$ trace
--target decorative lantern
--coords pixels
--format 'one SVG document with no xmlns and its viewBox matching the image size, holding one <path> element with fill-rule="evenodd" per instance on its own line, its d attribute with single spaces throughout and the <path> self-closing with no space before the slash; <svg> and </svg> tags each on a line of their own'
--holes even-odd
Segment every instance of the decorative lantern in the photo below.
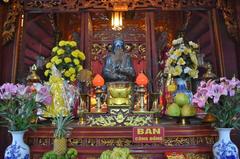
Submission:
<svg viewBox="0 0 240 159">
<path fill-rule="evenodd" d="M 143 73 L 139 73 L 139 74 L 136 79 L 136 84 L 139 86 L 146 86 L 148 84 L 148 80 L 147 76 Z"/>
<path fill-rule="evenodd" d="M 143 73 L 139 73 L 136 79 L 136 83 L 139 87 L 138 91 L 140 95 L 140 112 L 144 112 L 146 111 L 144 105 L 144 97 L 145 91 L 146 93 L 145 87 L 148 83 L 148 79 L 146 75 Z"/>
<path fill-rule="evenodd" d="M 112 12 L 112 17 L 111 21 L 112 29 L 116 31 L 118 31 L 122 30 L 123 26 L 122 17 L 122 12 L 118 11 L 114 11 L 116 12 Z"/>
<path fill-rule="evenodd" d="M 96 96 L 97 106 L 96 112 L 101 112 L 101 102 L 100 97 L 102 93 L 102 88 L 101 88 L 104 84 L 105 81 L 104 80 L 102 76 L 98 74 L 94 77 L 94 78 L 92 82 L 94 84 L 92 85 L 96 87 L 95 94 L 96 92 Z"/>
</svg>

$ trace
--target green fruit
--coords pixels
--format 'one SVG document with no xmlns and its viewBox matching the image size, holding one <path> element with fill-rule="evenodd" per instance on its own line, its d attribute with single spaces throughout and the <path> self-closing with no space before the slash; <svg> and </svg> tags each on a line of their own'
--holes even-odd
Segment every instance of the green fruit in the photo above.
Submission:
<svg viewBox="0 0 240 159">
<path fill-rule="evenodd" d="M 100 159 L 109 159 L 112 153 L 112 151 L 111 150 L 107 150 L 103 152 L 102 153 L 100 157 Z"/>
<path fill-rule="evenodd" d="M 167 108 L 167 113 L 166 111 L 167 115 L 172 116 L 180 116 L 181 111 L 179 106 L 175 103 L 170 104 Z"/>
<path fill-rule="evenodd" d="M 182 106 L 188 104 L 189 104 L 190 100 L 189 102 L 189 98 L 186 94 L 182 93 L 180 93 L 176 94 L 176 96 L 174 98 L 174 102 L 180 106 Z"/>
<path fill-rule="evenodd" d="M 194 116 L 196 113 L 195 107 L 192 106 L 188 104 L 187 104 L 183 106 L 181 110 L 181 116 Z"/>
</svg>

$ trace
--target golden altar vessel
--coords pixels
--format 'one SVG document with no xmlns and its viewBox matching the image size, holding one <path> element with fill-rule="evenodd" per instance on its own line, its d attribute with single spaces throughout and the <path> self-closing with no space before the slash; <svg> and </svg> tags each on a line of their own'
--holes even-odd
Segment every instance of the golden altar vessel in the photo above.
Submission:
<svg viewBox="0 0 240 159">
<path fill-rule="evenodd" d="M 133 83 L 129 82 L 110 82 L 108 83 L 107 84 L 107 102 L 108 106 L 112 107 L 113 106 L 126 106 L 128 107 L 132 105 L 132 100 L 131 102 L 132 96 L 132 91 Z"/>
</svg>

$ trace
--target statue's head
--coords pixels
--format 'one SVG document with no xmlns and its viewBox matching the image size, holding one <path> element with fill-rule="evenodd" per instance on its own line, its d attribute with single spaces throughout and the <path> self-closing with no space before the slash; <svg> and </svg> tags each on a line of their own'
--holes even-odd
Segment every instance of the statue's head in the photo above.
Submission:
<svg viewBox="0 0 240 159">
<path fill-rule="evenodd" d="M 114 40 L 113 43 L 112 48 L 112 52 L 115 53 L 116 49 L 124 49 L 124 43 L 123 39 L 118 38 Z"/>
</svg>

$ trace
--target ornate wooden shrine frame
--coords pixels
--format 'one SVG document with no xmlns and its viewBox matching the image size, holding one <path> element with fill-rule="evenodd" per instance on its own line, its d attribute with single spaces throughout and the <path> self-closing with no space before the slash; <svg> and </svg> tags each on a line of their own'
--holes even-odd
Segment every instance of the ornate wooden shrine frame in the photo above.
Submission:
<svg viewBox="0 0 240 159">
<path fill-rule="evenodd" d="M 223 50 L 221 44 L 222 39 L 221 38 L 219 24 L 219 18 L 217 15 L 217 11 L 219 8 L 222 12 L 228 32 L 233 39 L 239 43 L 240 39 L 240 22 L 236 20 L 236 10 L 234 9 L 235 1 L 213 0 L 145 0 L 131 0 L 133 1 L 125 0 L 58 0 L 27 0 L 21 1 L 17 0 L 13 0 L 10 5 L 8 15 L 6 20 L 4 24 L 3 37 L 3 45 L 14 39 L 13 61 L 11 75 L 13 83 L 16 79 L 17 65 L 18 55 L 22 41 L 23 25 L 23 15 L 30 13 L 38 13 L 43 12 L 47 13 L 64 12 L 81 12 L 85 15 L 86 19 L 90 11 L 113 10 L 117 10 L 121 9 L 128 10 L 164 10 L 168 11 L 173 10 L 208 10 L 211 21 L 212 32 L 214 40 L 218 66 L 217 70 L 219 75 L 224 76 L 225 72 L 223 54 Z M 149 44 L 151 43 L 152 37 L 148 35 L 146 43 Z M 146 18 L 150 19 L 154 17 L 150 12 Z M 89 58 L 87 62 L 88 64 L 90 59 Z M 53 25 L 54 27 L 54 21 L 52 21 Z M 80 44 L 83 46 L 83 42 Z M 146 60 L 149 62 L 149 59 Z"/>
</svg>

